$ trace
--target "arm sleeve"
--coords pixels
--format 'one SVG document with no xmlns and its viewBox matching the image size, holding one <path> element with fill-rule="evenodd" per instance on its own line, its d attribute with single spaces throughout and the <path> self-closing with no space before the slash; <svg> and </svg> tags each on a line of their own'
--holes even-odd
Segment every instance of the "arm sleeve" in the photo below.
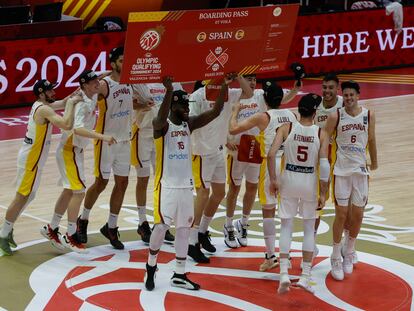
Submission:
<svg viewBox="0 0 414 311">
<path fill-rule="evenodd" d="M 319 161 L 320 179 L 321 180 L 325 182 L 328 182 L 330 173 L 330 166 L 329 162 L 327 158 L 321 158 Z"/>
</svg>

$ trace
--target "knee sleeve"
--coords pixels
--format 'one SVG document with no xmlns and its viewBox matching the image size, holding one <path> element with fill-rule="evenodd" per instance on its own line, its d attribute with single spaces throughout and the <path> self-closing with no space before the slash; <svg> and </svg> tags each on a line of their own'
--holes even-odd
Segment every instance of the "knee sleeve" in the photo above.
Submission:
<svg viewBox="0 0 414 311">
<path fill-rule="evenodd" d="M 150 239 L 150 246 L 149 244 L 150 249 L 155 251 L 160 249 L 161 246 L 164 240 L 165 234 L 166 232 L 169 228 L 169 226 L 165 224 L 156 224 L 153 229 Z"/>
<path fill-rule="evenodd" d="M 282 218 L 281 220 L 281 224 L 280 243 L 280 253 L 287 254 L 289 253 L 291 244 L 292 236 L 293 223 L 293 219 L 291 218 Z"/>
<path fill-rule="evenodd" d="M 313 252 L 315 247 L 315 237 L 314 233 L 315 219 L 305 219 L 303 220 L 304 232 L 304 236 L 302 248 L 303 251 Z"/>
<path fill-rule="evenodd" d="M 176 256 L 178 258 L 186 258 L 188 250 L 189 238 L 190 232 L 190 228 L 184 227 L 179 227 L 181 228 L 176 228 L 175 242 Z"/>
</svg>

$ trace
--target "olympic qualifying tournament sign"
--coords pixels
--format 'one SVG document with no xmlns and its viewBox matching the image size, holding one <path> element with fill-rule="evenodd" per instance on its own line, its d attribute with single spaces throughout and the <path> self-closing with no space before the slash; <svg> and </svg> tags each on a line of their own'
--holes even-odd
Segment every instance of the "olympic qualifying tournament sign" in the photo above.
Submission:
<svg viewBox="0 0 414 311">
<path fill-rule="evenodd" d="M 294 31 L 298 12 L 299 5 L 284 5 L 253 8 L 247 8 L 216 10 L 175 11 L 130 13 L 126 38 L 123 68 L 121 79 L 121 83 L 144 83 L 161 81 L 163 76 L 169 75 L 174 76 L 175 81 L 207 80 L 222 77 L 225 73 L 234 71 L 243 74 L 272 72 L 281 70 L 285 68 Z"/>
</svg>

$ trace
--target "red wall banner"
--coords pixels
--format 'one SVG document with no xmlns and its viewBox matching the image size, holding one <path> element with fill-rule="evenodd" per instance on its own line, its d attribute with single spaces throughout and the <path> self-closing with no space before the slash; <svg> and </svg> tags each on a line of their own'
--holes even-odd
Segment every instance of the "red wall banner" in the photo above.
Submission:
<svg viewBox="0 0 414 311">
<path fill-rule="evenodd" d="M 405 18 L 403 31 L 397 36 L 393 28 L 392 16 L 385 16 L 385 10 L 357 11 L 306 16 L 299 16 L 297 22 L 292 44 L 289 53 L 288 62 L 300 61 L 305 65 L 307 72 L 314 74 L 333 71 L 352 70 L 409 64 L 414 64 L 414 7 L 404 7 Z M 36 80 L 42 78 L 60 82 L 57 89 L 58 97 L 62 97 L 66 95 L 77 87 L 77 77 L 84 68 L 93 68 L 99 72 L 110 69 L 107 59 L 107 52 L 113 47 L 123 44 L 125 37 L 125 33 L 121 32 L 112 33 L 90 34 L 26 40 L 6 41 L 0 41 L 0 107 L 33 102 L 35 98 L 32 92 L 32 88 Z M 270 76 L 283 75 L 283 73 L 268 74 Z"/>
</svg>

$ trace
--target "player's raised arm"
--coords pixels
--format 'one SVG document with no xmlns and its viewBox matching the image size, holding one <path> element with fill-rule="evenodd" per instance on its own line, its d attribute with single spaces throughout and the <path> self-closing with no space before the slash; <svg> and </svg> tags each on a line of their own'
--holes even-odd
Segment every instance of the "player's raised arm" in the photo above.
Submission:
<svg viewBox="0 0 414 311">
<path fill-rule="evenodd" d="M 47 120 L 57 127 L 64 130 L 68 130 L 72 129 L 74 120 L 74 106 L 81 100 L 80 96 L 69 98 L 66 103 L 67 107 L 66 111 L 63 117 L 58 114 L 56 114 L 52 108 L 48 106 L 42 106 L 38 111 L 38 116 Z"/>
<path fill-rule="evenodd" d="M 169 76 L 163 78 L 163 84 L 166 89 L 166 93 L 157 115 L 152 121 L 154 130 L 154 137 L 157 138 L 163 135 L 168 124 L 167 120 L 169 113 L 172 99 L 173 91 L 173 86 L 172 84 L 173 78 Z"/>
<path fill-rule="evenodd" d="M 216 100 L 213 108 L 197 116 L 190 117 L 189 122 L 189 127 L 191 131 L 200 128 L 204 126 L 213 120 L 220 115 L 221 110 L 222 110 L 224 105 L 225 95 L 228 91 L 228 85 L 234 80 L 236 76 L 234 73 L 231 73 L 226 75 L 222 84 L 219 95 Z"/>
</svg>

